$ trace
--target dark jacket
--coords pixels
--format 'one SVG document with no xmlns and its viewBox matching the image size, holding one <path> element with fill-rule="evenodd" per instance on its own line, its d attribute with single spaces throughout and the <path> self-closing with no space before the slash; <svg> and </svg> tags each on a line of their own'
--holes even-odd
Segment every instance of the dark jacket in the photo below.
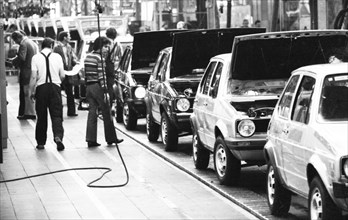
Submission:
<svg viewBox="0 0 348 220">
<path fill-rule="evenodd" d="M 30 81 L 31 73 L 31 62 L 32 58 L 38 51 L 38 45 L 33 41 L 27 37 L 24 37 L 24 38 L 20 44 L 18 52 L 16 57 L 13 62 L 19 67 L 20 71 L 19 77 L 19 81 L 20 85 L 28 85 Z"/>
</svg>

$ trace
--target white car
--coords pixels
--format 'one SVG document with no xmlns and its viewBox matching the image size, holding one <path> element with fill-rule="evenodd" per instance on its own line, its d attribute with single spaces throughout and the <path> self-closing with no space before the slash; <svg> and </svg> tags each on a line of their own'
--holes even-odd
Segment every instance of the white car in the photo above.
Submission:
<svg viewBox="0 0 348 220">
<path fill-rule="evenodd" d="M 293 72 L 274 110 L 268 130 L 268 140 L 265 146 L 264 153 L 268 165 L 267 178 L 267 194 L 268 204 L 273 215 L 283 215 L 288 212 L 291 202 L 291 192 L 308 199 L 309 219 L 344 219 L 342 211 L 348 211 L 348 63 L 340 63 L 338 64 L 320 64 L 302 67 Z"/>
<path fill-rule="evenodd" d="M 265 165 L 263 151 L 267 136 L 267 129 L 275 106 L 293 70 L 303 66 L 327 62 L 332 50 L 336 48 L 344 48 L 348 42 L 348 31 L 336 30 L 307 30 L 308 31 L 273 32 L 235 36 L 231 53 L 219 55 L 211 58 L 198 87 L 194 101 L 193 112 L 190 118 L 193 137 L 193 156 L 194 164 L 197 169 L 206 169 L 209 163 L 210 153 L 214 154 L 214 167 L 220 184 L 231 185 L 237 184 L 241 173 L 242 161 L 244 166 Z"/>
</svg>

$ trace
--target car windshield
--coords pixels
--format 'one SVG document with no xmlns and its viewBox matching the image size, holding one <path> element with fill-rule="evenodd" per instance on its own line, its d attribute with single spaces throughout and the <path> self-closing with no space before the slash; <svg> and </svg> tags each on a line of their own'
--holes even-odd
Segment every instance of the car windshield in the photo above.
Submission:
<svg viewBox="0 0 348 220">
<path fill-rule="evenodd" d="M 237 80 L 231 79 L 230 78 L 228 90 L 229 88 L 229 93 L 233 95 L 244 96 L 271 96 L 280 95 L 284 88 L 286 83 L 287 79 L 262 80 Z"/>
<path fill-rule="evenodd" d="M 319 114 L 323 120 L 336 121 L 348 121 L 348 73 L 344 73 L 342 74 L 330 75 L 325 78 L 322 89 L 322 93 L 320 101 Z"/>
</svg>

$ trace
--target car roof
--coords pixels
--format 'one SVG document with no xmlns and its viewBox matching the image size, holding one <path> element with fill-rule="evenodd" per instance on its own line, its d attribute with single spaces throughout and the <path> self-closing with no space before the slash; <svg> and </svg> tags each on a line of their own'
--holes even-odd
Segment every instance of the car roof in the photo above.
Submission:
<svg viewBox="0 0 348 220">
<path fill-rule="evenodd" d="M 318 75 L 326 75 L 339 73 L 348 72 L 348 62 L 342 62 L 344 63 L 326 64 L 318 64 L 301 67 L 293 71 L 292 74 L 294 74 L 300 71 L 304 71 L 311 72 Z"/>
<path fill-rule="evenodd" d="M 271 32 L 252 34 L 236 36 L 235 39 L 236 41 L 243 40 L 257 39 L 278 38 L 284 38 L 303 37 L 317 35 L 329 35 L 333 34 L 338 35 L 336 34 L 348 35 L 348 30 L 328 29 L 324 29 L 320 30 L 303 30 L 289 31 Z"/>
<path fill-rule="evenodd" d="M 229 62 L 231 59 L 231 55 L 233 54 L 229 53 L 223 53 L 225 54 L 220 54 L 215 56 L 211 58 L 211 60 L 216 59 L 228 60 Z"/>
</svg>

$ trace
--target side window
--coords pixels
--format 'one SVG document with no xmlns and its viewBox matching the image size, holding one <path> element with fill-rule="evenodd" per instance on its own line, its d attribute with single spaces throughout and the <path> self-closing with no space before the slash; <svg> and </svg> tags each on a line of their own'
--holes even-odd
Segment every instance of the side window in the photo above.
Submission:
<svg viewBox="0 0 348 220">
<path fill-rule="evenodd" d="M 167 62 L 168 58 L 169 58 L 168 54 L 163 54 L 161 62 L 159 67 L 159 71 L 157 77 L 158 80 L 163 81 L 165 77 L 166 70 L 167 64 L 166 66 Z"/>
<path fill-rule="evenodd" d="M 288 118 L 289 115 L 291 102 L 296 88 L 297 83 L 299 79 L 299 76 L 293 76 L 289 81 L 289 82 L 286 87 L 284 93 L 283 91 L 283 96 L 282 96 L 278 106 L 278 111 L 280 115 L 281 116 L 287 118 Z"/>
<path fill-rule="evenodd" d="M 223 63 L 219 62 L 216 69 L 215 74 L 213 76 L 211 85 L 211 89 L 209 91 L 209 96 L 212 96 L 210 97 L 215 98 L 217 94 L 218 89 L 221 75 L 223 67 Z"/>
<path fill-rule="evenodd" d="M 153 79 L 157 79 L 157 75 L 159 70 L 160 63 L 161 65 L 162 54 L 159 54 L 155 63 L 155 65 L 153 69 L 152 75 Z"/>
<path fill-rule="evenodd" d="M 308 76 L 304 76 L 302 80 L 299 88 L 295 98 L 295 103 L 292 114 L 291 120 L 296 121 L 307 124 L 309 119 L 309 114 L 308 116 L 311 100 L 312 94 L 314 90 L 315 80 L 314 78 Z"/>
<path fill-rule="evenodd" d="M 211 62 L 207 68 L 205 72 L 204 77 L 201 83 L 202 83 L 201 86 L 201 93 L 206 94 L 208 94 L 209 87 L 212 75 L 213 75 L 215 67 L 217 63 L 218 62 Z"/>
</svg>

